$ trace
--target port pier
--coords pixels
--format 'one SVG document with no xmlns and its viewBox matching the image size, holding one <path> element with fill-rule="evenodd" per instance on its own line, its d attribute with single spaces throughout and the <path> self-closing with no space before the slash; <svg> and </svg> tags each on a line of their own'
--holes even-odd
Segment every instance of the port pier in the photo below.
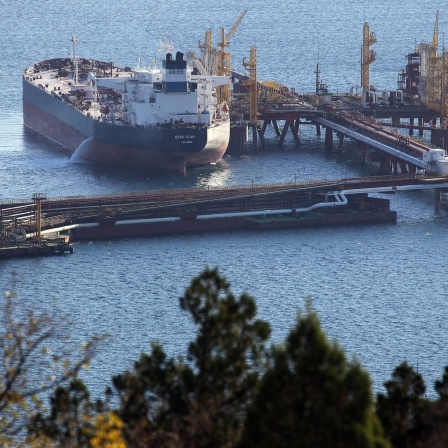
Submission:
<svg viewBox="0 0 448 448">
<path fill-rule="evenodd" d="M 439 211 L 442 193 L 448 192 L 448 177 L 434 177 L 417 174 L 398 175 L 334 180 L 320 180 L 305 182 L 292 182 L 262 185 L 249 185 L 215 188 L 166 190 L 117 195 L 86 196 L 59 198 L 48 198 L 41 201 L 41 230 L 42 242 L 47 236 L 68 238 L 72 241 L 118 238 L 128 236 L 159 235 L 243 229 L 247 230 L 296 228 L 368 223 L 395 223 L 397 218 L 396 212 L 390 210 L 389 198 L 372 197 L 371 194 L 394 194 L 402 190 L 435 189 L 435 210 Z M 22 201 L 0 204 L 0 224 L 3 229 L 18 225 L 29 233 L 36 230 L 36 203 Z M 25 247 L 24 242 L 17 246 Z"/>
<path fill-rule="evenodd" d="M 252 151 L 266 149 L 266 144 L 258 145 L 257 134 L 264 136 L 268 126 L 272 126 L 278 138 L 277 147 L 282 147 L 288 131 L 293 135 L 296 146 L 300 146 L 300 126 L 311 125 L 315 127 L 317 136 L 321 134 L 321 129 L 325 128 L 324 146 L 327 151 L 334 151 L 343 152 L 345 139 L 349 138 L 358 142 L 360 163 L 365 165 L 368 161 L 379 162 L 379 174 L 415 173 L 419 170 L 425 169 L 427 165 L 423 160 L 425 154 L 434 147 L 419 141 L 389 128 L 394 122 L 396 127 L 409 128 L 410 135 L 415 128 L 422 132 L 426 129 L 432 133 L 431 139 L 439 148 L 446 148 L 448 144 L 448 130 L 432 127 L 434 116 L 434 111 L 412 109 L 409 113 L 403 110 L 382 112 L 381 118 L 389 118 L 391 123 L 380 122 L 370 113 L 370 109 L 366 109 L 362 112 L 358 109 L 346 109 L 339 111 L 327 112 L 319 110 L 305 110 L 301 109 L 274 111 L 264 111 L 259 114 L 261 126 L 256 126 L 240 121 L 236 130 L 233 126 L 232 141 L 236 143 L 230 147 L 229 152 L 239 154 L 246 152 L 251 149 L 246 144 L 248 140 L 248 128 L 252 127 L 253 144 Z M 412 125 L 405 123 L 401 123 L 402 118 L 410 121 L 417 120 L 423 125 Z M 424 126 L 424 123 L 431 123 L 431 126 Z"/>
</svg>

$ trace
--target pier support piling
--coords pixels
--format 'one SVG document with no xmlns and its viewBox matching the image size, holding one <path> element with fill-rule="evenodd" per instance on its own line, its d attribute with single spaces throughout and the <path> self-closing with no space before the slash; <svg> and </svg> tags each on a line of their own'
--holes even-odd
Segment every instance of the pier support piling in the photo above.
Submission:
<svg viewBox="0 0 448 448">
<path fill-rule="evenodd" d="M 399 127 L 400 125 L 400 118 L 392 117 L 392 126 L 394 126 Z"/>
<path fill-rule="evenodd" d="M 268 125 L 269 124 L 271 123 L 271 120 L 264 120 L 262 128 L 262 130 L 263 136 L 265 132 Z"/>
<path fill-rule="evenodd" d="M 380 174 L 383 175 L 387 175 L 391 173 L 391 169 L 392 157 L 387 154 L 383 154 L 381 158 L 380 170 Z"/>
<path fill-rule="evenodd" d="M 297 146 L 300 145 L 300 140 L 298 132 L 298 124 L 296 128 L 296 126 L 293 121 L 290 121 L 290 128 L 292 133 L 294 137 L 295 143 Z M 296 120 L 296 124 L 297 122 L 299 120 Z"/>
<path fill-rule="evenodd" d="M 333 132 L 331 128 L 330 127 L 326 127 L 325 138 L 325 148 L 329 151 L 331 151 L 333 148 Z"/>
<path fill-rule="evenodd" d="M 361 165 L 366 165 L 367 157 L 367 144 L 365 143 L 360 143 L 360 151 L 361 149 L 360 157 L 360 161 Z"/>
<path fill-rule="evenodd" d="M 297 133 L 299 133 L 300 117 L 294 121 L 294 126 Z"/>
<path fill-rule="evenodd" d="M 397 159 L 394 158 L 391 163 L 392 163 L 392 166 L 393 172 L 396 176 L 398 173 L 398 163 Z"/>
<path fill-rule="evenodd" d="M 338 148 L 338 152 L 342 154 L 343 152 L 343 148 L 345 137 L 346 136 L 342 133 L 337 133 L 338 141 L 339 139 Z"/>
<path fill-rule="evenodd" d="M 257 125 L 251 125 L 252 134 L 253 142 L 253 147 L 254 151 L 257 151 L 258 149 L 258 140 Z"/>
<path fill-rule="evenodd" d="M 441 196 L 442 190 L 440 189 L 435 189 L 435 213 L 437 214 L 441 213 L 440 212 Z"/>
<path fill-rule="evenodd" d="M 278 147 L 282 147 L 287 131 L 290 126 L 291 122 L 291 120 L 286 120 L 284 126 L 282 130 L 278 144 Z"/>
<path fill-rule="evenodd" d="M 227 150 L 227 154 L 244 154 L 245 150 L 245 144 L 249 141 L 248 128 L 247 124 L 236 124 L 231 126 L 230 133 L 230 137 L 229 146 Z"/>
<path fill-rule="evenodd" d="M 258 126 L 257 125 L 258 134 L 260 141 L 262 149 L 265 150 L 267 149 L 266 142 L 264 135 L 264 133 L 260 127 Z"/>
</svg>

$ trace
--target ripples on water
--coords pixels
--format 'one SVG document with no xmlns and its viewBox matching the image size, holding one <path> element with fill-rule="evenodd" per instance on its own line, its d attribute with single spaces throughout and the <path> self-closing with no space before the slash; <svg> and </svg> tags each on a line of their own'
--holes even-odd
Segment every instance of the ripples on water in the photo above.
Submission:
<svg viewBox="0 0 448 448">
<path fill-rule="evenodd" d="M 446 209 L 435 217 L 433 192 L 403 192 L 391 197 L 391 206 L 400 213 L 397 225 L 184 235 L 76 243 L 74 256 L 5 261 L 0 264 L 0 285 L 7 289 L 13 269 L 19 273 L 18 291 L 36 310 L 50 306 L 71 318 L 75 340 L 80 341 L 95 332 L 113 335 L 88 372 L 88 382 L 100 393 L 113 375 L 129 367 L 142 350 L 148 350 L 150 341 L 160 340 L 172 356 L 184 351 L 193 334 L 192 323 L 179 310 L 178 299 L 193 276 L 198 275 L 205 266 L 219 266 L 237 295 L 246 290 L 256 298 L 260 316 L 273 324 L 273 341 L 282 342 L 307 296 L 311 295 L 328 336 L 337 339 L 350 356 L 358 356 L 373 378 L 376 391 L 389 376 L 393 368 L 406 358 L 422 372 L 431 394 L 433 384 L 448 363 L 446 322 L 447 312 L 446 247 L 448 242 Z M 229 30 L 245 6 L 238 2 L 211 2 L 209 11 L 190 2 L 173 5 L 136 0 L 127 11 L 127 21 L 121 21 L 122 3 L 113 0 L 79 4 L 76 9 L 62 2 L 43 4 L 25 0 L 19 10 L 14 2 L 2 3 L 6 42 L 0 49 L 6 69 L 0 72 L 0 83 L 3 87 L 0 124 L 0 198 L 28 198 L 37 191 L 52 196 L 106 193 L 181 187 L 212 186 L 360 176 L 369 172 L 358 166 L 350 141 L 344 158 L 326 154 L 312 127 L 301 130 L 302 145 L 297 149 L 289 135 L 284 149 L 277 149 L 271 132 L 272 149 L 266 153 L 229 156 L 214 166 L 193 169 L 184 177 L 123 168 L 71 164 L 69 154 L 43 137 L 22 127 L 20 73 L 26 66 L 45 58 L 69 55 L 71 33 L 78 32 L 80 54 L 131 66 L 138 56 L 151 57 L 156 40 L 169 34 L 178 49 L 194 49 L 208 25 L 213 28 L 216 43 L 220 25 Z M 416 41 L 431 39 L 436 8 L 443 11 L 443 6 L 425 1 L 414 4 L 381 0 L 370 5 L 305 0 L 292 9 L 286 4 L 274 9 L 264 2 L 247 4 L 249 11 L 231 44 L 234 66 L 242 70 L 240 62 L 254 43 L 258 48 L 259 79 L 275 79 L 302 92 L 314 90 L 314 69 L 319 49 L 323 81 L 334 91 L 345 91 L 358 82 L 360 45 L 364 15 L 377 35 L 377 60 L 371 67 L 371 81 L 382 87 L 395 87 L 396 75 L 405 64 L 404 55 L 412 50 Z M 408 17 L 398 36 L 388 20 L 400 7 L 408 10 Z M 441 14 L 440 31 L 446 28 L 447 18 Z M 51 19 L 52 27 L 41 26 Z"/>
</svg>

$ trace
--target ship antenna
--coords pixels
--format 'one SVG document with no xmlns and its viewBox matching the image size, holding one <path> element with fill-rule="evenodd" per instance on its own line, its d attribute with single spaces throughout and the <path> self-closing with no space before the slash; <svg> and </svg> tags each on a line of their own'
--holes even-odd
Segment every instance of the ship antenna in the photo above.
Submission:
<svg viewBox="0 0 448 448">
<path fill-rule="evenodd" d="M 320 56 L 320 49 L 319 40 L 318 43 L 318 48 L 317 63 L 315 71 L 316 77 L 315 81 L 316 83 L 316 94 L 317 96 L 319 92 L 320 78 L 319 60 Z"/>
<path fill-rule="evenodd" d="M 75 69 L 75 85 L 78 85 L 78 67 L 77 48 L 77 37 L 75 34 L 72 36 L 73 50 L 72 61 L 74 65 Z"/>
</svg>

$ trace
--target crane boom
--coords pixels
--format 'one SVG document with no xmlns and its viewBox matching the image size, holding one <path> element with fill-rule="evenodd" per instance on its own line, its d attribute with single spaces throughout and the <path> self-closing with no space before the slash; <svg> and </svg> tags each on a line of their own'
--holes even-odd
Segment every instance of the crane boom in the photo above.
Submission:
<svg viewBox="0 0 448 448">
<path fill-rule="evenodd" d="M 225 37 L 226 44 L 235 32 L 238 27 L 241 23 L 245 16 L 247 12 L 247 9 L 243 11 L 243 12 L 235 23 L 229 31 Z"/>
<path fill-rule="evenodd" d="M 442 115 L 447 114 L 444 110 L 443 99 L 441 102 L 441 77 L 443 77 L 442 70 L 442 58 L 437 55 L 438 51 L 438 31 L 439 13 L 437 10 L 434 29 L 432 45 L 430 46 L 429 51 L 427 74 L 427 106 L 429 109 L 440 110 Z"/>
<path fill-rule="evenodd" d="M 247 8 L 240 16 L 226 35 L 224 29 L 225 28 L 221 28 L 221 42 L 217 43 L 220 48 L 219 53 L 219 57 L 217 63 L 217 71 L 218 75 L 223 76 L 230 76 L 231 71 L 230 64 L 230 54 L 226 51 L 226 47 L 228 47 L 230 37 L 233 35 L 247 13 Z M 219 101 L 226 101 L 229 105 L 231 101 L 230 88 L 227 84 L 226 86 L 223 86 L 218 90 L 217 95 Z"/>
<path fill-rule="evenodd" d="M 200 60 L 193 52 L 189 52 L 186 57 L 193 61 L 198 70 L 201 75 L 208 75 L 207 71 Z"/>
<path fill-rule="evenodd" d="M 438 29 L 439 15 L 439 11 L 437 10 L 436 14 L 436 18 L 434 28 L 433 39 L 432 50 L 437 52 L 438 48 Z"/>
</svg>

